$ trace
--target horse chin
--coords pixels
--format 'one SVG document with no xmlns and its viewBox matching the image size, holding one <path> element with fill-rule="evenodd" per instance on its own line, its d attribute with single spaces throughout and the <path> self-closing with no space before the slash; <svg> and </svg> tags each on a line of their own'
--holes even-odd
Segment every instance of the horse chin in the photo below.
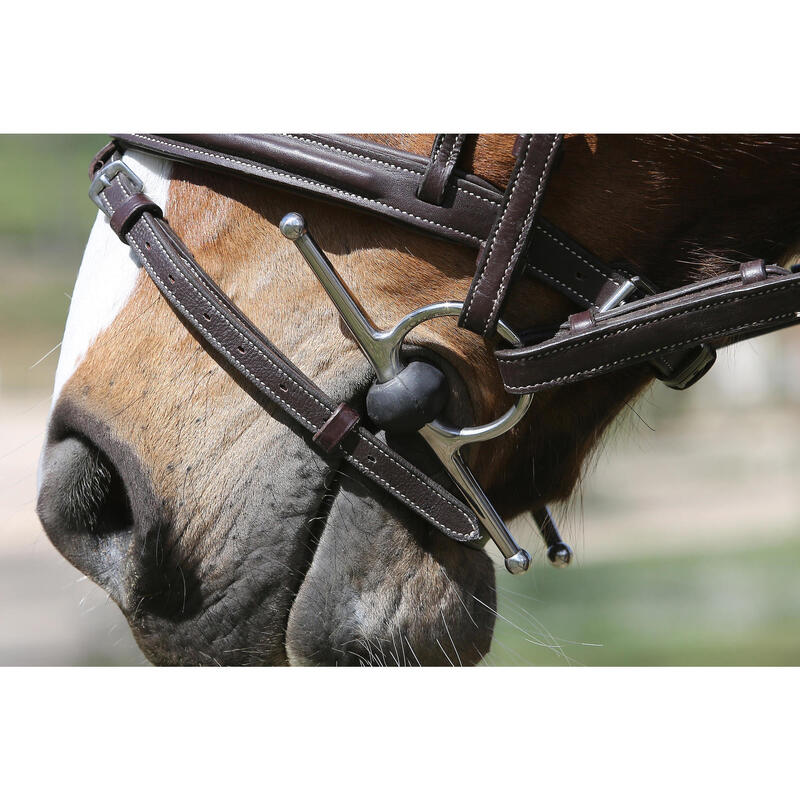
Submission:
<svg viewBox="0 0 800 800">
<path fill-rule="evenodd" d="M 259 547 L 244 542 L 245 557 L 240 562 L 219 565 L 232 579 L 224 586 L 209 584 L 200 592 L 206 599 L 201 608 L 183 609 L 173 620 L 165 617 L 163 606 L 155 614 L 143 607 L 125 609 L 137 642 L 149 660 L 162 666 L 191 664 L 335 666 L 473 665 L 489 651 L 495 616 L 494 565 L 485 553 L 452 542 L 390 502 L 382 505 L 354 477 L 342 476 L 337 492 L 309 512 L 311 534 L 301 547 L 311 558 L 293 569 L 288 581 L 285 570 L 274 570 L 274 544 Z M 148 588 L 140 584 L 133 595 L 143 598 Z"/>
<path fill-rule="evenodd" d="M 308 512 L 310 534 L 301 545 L 308 558 L 293 570 L 288 581 L 285 570 L 274 570 L 274 544 L 256 546 L 244 542 L 245 559 L 221 566 L 230 575 L 248 575 L 210 593 L 206 586 L 207 603 L 189 616 L 169 621 L 161 614 L 127 614 L 138 643 L 149 660 L 160 665 L 192 664 L 338 666 L 474 665 L 490 648 L 495 617 L 495 567 L 484 551 L 471 549 L 443 537 L 392 501 L 379 502 L 356 478 L 340 474 L 338 490 Z"/>
<path fill-rule="evenodd" d="M 286 652 L 291 665 L 469 665 L 477 663 L 489 650 L 495 617 L 494 565 L 485 552 L 450 541 L 393 502 L 380 502 L 361 482 L 346 474 L 333 500 L 312 561 L 291 607 L 286 636 Z"/>
</svg>

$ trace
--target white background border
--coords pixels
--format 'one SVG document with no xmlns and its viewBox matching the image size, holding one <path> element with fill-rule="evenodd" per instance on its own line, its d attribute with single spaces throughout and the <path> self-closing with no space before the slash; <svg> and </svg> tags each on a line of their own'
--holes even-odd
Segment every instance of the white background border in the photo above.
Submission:
<svg viewBox="0 0 800 800">
<path fill-rule="evenodd" d="M 9 669 L 0 670 L 0 785 L 6 797 L 241 797 L 247 795 L 283 797 L 545 797 L 796 797 L 797 669 L 527 669 L 384 671 L 285 670 Z M 797 21 L 788 3 L 613 2 L 541 4 L 485 0 L 481 3 L 155 3 L 16 4 L 6 10 L 0 61 L 0 127 L 7 132 L 91 132 L 110 129 L 201 130 L 558 130 L 722 132 L 797 132 Z"/>
</svg>

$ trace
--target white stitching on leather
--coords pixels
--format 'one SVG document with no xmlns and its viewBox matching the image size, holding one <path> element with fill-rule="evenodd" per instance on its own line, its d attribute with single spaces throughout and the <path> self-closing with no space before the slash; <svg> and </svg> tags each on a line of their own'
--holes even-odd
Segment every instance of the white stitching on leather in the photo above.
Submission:
<svg viewBox="0 0 800 800">
<path fill-rule="evenodd" d="M 419 216 L 379 201 L 339 189 L 320 182 L 294 176 L 289 173 L 261 166 L 253 162 L 247 162 L 227 156 L 198 148 L 181 145 L 140 134 L 135 134 L 138 138 L 176 149 L 207 155 L 249 168 L 261 173 L 277 175 L 288 178 L 295 183 L 321 187 L 332 193 L 361 200 L 371 205 L 383 207 L 409 217 L 458 234 L 477 244 L 482 243 L 479 238 L 459 229 L 444 225 L 424 217 Z"/>
<path fill-rule="evenodd" d="M 456 191 L 467 194 L 491 205 L 495 207 L 500 207 L 500 202 L 475 194 L 471 191 L 458 186 L 456 181 Z"/>
<path fill-rule="evenodd" d="M 296 409 L 288 404 L 245 366 L 240 360 L 215 338 L 211 332 L 194 317 L 162 281 L 130 233 L 126 237 L 130 246 L 134 247 L 142 260 L 154 272 L 150 274 L 199 329 L 203 330 L 216 345 L 276 402 L 294 417 L 298 418 L 313 429 L 317 428 Z M 213 306 L 206 301 L 194 286 L 187 282 L 188 287 L 233 331 L 257 353 L 261 358 L 269 363 L 313 402 L 330 414 L 332 410 L 311 394 L 277 363 L 257 346 Z M 419 484 L 436 495 L 466 520 L 471 531 L 478 533 L 469 516 L 432 484 L 410 470 L 391 454 L 366 437 L 362 431 L 356 429 L 356 434 L 371 448 L 380 452 Z M 458 538 L 464 538 L 464 535 L 450 528 L 415 503 L 395 486 L 387 482 L 371 470 L 353 455 L 343 450 L 344 458 L 357 464 L 380 482 L 394 494 L 414 508 L 432 523 Z M 143 215 L 135 227 L 144 224 L 150 232 L 155 242 L 168 261 L 180 272 L 181 269 L 162 245 L 156 231 Z M 186 262 L 196 278 L 206 283 L 190 263 Z"/>
<path fill-rule="evenodd" d="M 537 360 L 556 355 L 583 345 L 588 341 L 593 343 L 672 319 L 729 304 L 748 301 L 755 297 L 761 297 L 784 289 L 783 285 L 776 286 L 772 285 L 746 295 L 727 296 L 713 300 L 701 306 L 678 310 L 673 313 L 634 323 L 626 327 L 610 331 L 600 335 L 591 332 L 580 341 L 569 342 L 556 346 L 552 349 L 545 349 L 540 352 L 518 358 L 508 358 L 508 363 L 521 363 L 527 361 Z"/>
<path fill-rule="evenodd" d="M 453 167 L 459 154 L 465 138 L 465 134 L 458 134 L 455 138 L 449 154 L 445 164 L 446 167 Z"/>
<path fill-rule="evenodd" d="M 407 168 L 388 162 L 376 159 L 342 148 L 337 147 L 312 138 L 303 137 L 293 134 L 276 134 L 288 138 L 292 138 L 312 144 L 384 166 L 417 175 L 422 175 L 424 171 L 413 168 Z M 471 190 L 461 187 L 456 182 L 456 191 L 465 194 L 497 208 L 501 203 L 491 198 L 480 195 Z M 166 145 L 171 143 L 151 137 L 151 140 L 159 142 Z M 150 138 L 140 134 L 136 134 L 140 138 Z M 478 191 L 478 186 L 473 188 Z"/>
<path fill-rule="evenodd" d="M 197 327 L 204 330 L 213 342 L 278 404 L 294 417 L 304 422 L 313 429 L 317 428 L 296 409 L 289 405 L 256 376 L 232 353 L 219 342 L 186 308 L 168 288 L 154 271 L 151 275 Z M 478 533 L 469 516 L 435 486 L 410 470 L 390 453 L 365 436 L 363 432 L 357 429 L 356 433 L 369 447 L 382 453 L 400 469 L 421 485 L 435 494 L 467 521 L 469 529 L 474 533 Z M 277 363 L 252 342 L 241 330 L 220 314 L 214 306 L 210 305 L 211 310 L 264 360 L 269 363 L 304 394 L 327 413 L 331 414 L 331 409 L 311 394 Z M 353 455 L 343 450 L 344 456 L 377 479 L 394 494 L 417 510 L 432 523 L 458 538 L 464 538 L 464 534 L 459 533 L 431 515 L 409 498 L 395 486 L 387 482 L 371 470 Z M 143 216 L 139 221 L 146 226 L 161 251 L 167 259 L 180 274 L 180 268 L 162 245 L 156 231 Z M 134 247 L 144 263 L 154 269 L 130 233 L 126 237 L 130 246 Z M 196 271 L 190 262 L 185 262 L 195 277 L 207 286 L 201 275 Z M 103 192 L 103 200 L 113 214 L 114 209 Z M 206 303 L 196 288 L 187 282 L 188 286 Z M 125 193 L 129 194 L 121 182 L 120 187 Z"/>
<path fill-rule="evenodd" d="M 436 148 L 430 159 L 430 164 L 435 163 L 438 159 L 442 150 L 444 143 L 444 136 L 437 144 Z"/>
<path fill-rule="evenodd" d="M 617 286 L 620 286 L 619 282 L 610 275 L 607 275 L 601 271 L 593 264 L 588 260 L 544 228 L 540 224 L 536 224 L 535 229 L 540 231 L 561 247 L 569 252 L 585 264 L 605 280 L 609 280 Z"/>
<path fill-rule="evenodd" d="M 444 523 L 430 515 L 427 511 L 405 495 L 396 487 L 371 470 L 348 451 L 342 450 L 345 459 L 358 465 L 382 484 L 392 493 L 396 495 L 418 511 L 436 526 L 442 528 L 460 540 L 471 540 L 472 536 L 460 533 L 448 527 Z M 474 535 L 478 534 L 478 530 L 472 523 L 470 518 L 432 485 L 424 483 L 426 486 L 449 505 L 454 508 L 467 520 L 470 529 Z M 414 475 L 403 465 L 386 452 L 381 449 L 382 452 L 402 469 L 419 480 L 418 476 Z M 378 449 L 373 442 L 363 436 L 360 432 L 356 431 L 357 435 L 366 443 L 375 449 Z"/>
<path fill-rule="evenodd" d="M 256 376 L 203 325 L 199 322 L 166 286 L 154 270 L 152 276 L 198 328 L 205 331 L 206 335 L 235 363 L 239 366 L 248 377 L 263 388 L 268 395 L 289 413 L 307 424 L 312 430 L 318 427 L 285 401 Z M 271 364 L 312 401 L 329 413 L 330 409 L 311 394 L 278 364 L 258 347 L 212 305 L 206 303 L 213 312 L 263 359 Z M 400 498 L 416 509 L 429 521 L 457 537 L 463 538 L 464 535 L 450 528 L 441 521 L 436 519 L 404 494 L 394 485 L 390 484 L 367 467 L 352 454 L 343 450 L 344 457 L 357 464 L 378 480 Z M 470 519 L 466 514 L 432 485 L 423 480 L 395 458 L 366 437 L 360 430 L 355 430 L 360 439 L 373 449 L 381 452 L 403 471 L 438 496 L 459 513 L 469 524 L 470 529 L 476 531 Z M 180 271 L 181 270 L 161 244 L 154 230 L 147 220 L 142 219 L 165 257 Z M 135 248 L 144 262 L 153 268 L 135 241 L 131 237 L 130 242 Z M 188 286 L 205 302 L 196 288 L 187 282 Z M 198 279 L 202 279 L 189 262 L 189 267 Z"/>
<path fill-rule="evenodd" d="M 202 330 L 206 330 L 210 339 L 238 365 L 252 380 L 261 385 L 270 397 L 292 415 L 314 428 L 313 423 L 305 417 L 301 413 L 281 399 L 277 394 L 254 375 L 198 321 L 167 287 L 154 271 L 152 276 L 164 290 L 197 326 Z M 279 365 L 270 359 L 266 359 L 284 376 L 319 406 L 330 413 L 330 409 L 310 394 L 289 375 L 282 370 Z M 180 273 L 180 268 L 164 249 L 148 222 L 142 217 L 141 221 L 147 226 L 160 249 Z M 126 237 L 129 241 L 130 246 L 134 247 L 143 261 L 153 269 L 150 263 L 130 234 Z M 212 305 L 211 309 L 248 344 L 253 344 L 239 330 L 234 328 Z M 203 300 L 197 289 L 187 282 L 188 286 Z"/>
<path fill-rule="evenodd" d="M 555 283 L 559 285 L 567 292 L 575 295 L 585 302 L 587 305 L 591 306 L 592 302 L 587 298 L 576 290 L 538 266 L 529 263 L 529 265 L 537 274 L 548 278 Z"/>
<path fill-rule="evenodd" d="M 444 136 L 438 142 L 433 152 L 430 157 L 429 162 L 422 177 L 422 180 L 418 188 L 418 192 L 429 176 L 434 166 L 438 161 L 444 142 Z"/>
<path fill-rule="evenodd" d="M 742 330 L 746 330 L 752 327 L 766 324 L 777 320 L 795 317 L 795 311 L 782 314 L 743 324 L 734 328 L 726 328 L 710 333 L 700 335 L 673 345 L 667 345 L 645 352 L 606 363 L 596 367 L 557 377 L 547 381 L 526 386 L 517 386 L 506 384 L 506 389 L 522 391 L 541 389 L 558 385 L 577 377 L 592 374 L 600 370 L 638 359 L 645 359 L 666 350 L 677 350 L 687 345 L 718 336 L 732 334 Z"/>
<path fill-rule="evenodd" d="M 525 235 L 538 208 L 539 198 L 543 189 L 545 178 L 559 140 L 557 134 L 553 139 L 552 144 L 539 178 L 536 191 L 532 200 L 530 209 L 517 238 L 515 245 L 497 290 L 492 306 L 482 333 L 486 335 L 501 299 L 504 295 L 506 285 L 515 264 L 515 260 L 519 253 Z"/>
<path fill-rule="evenodd" d="M 407 168 L 391 162 L 384 161 L 360 154 L 350 150 L 325 143 L 316 139 L 301 136 L 294 134 L 277 134 L 281 136 L 294 139 L 318 146 L 376 164 L 412 174 L 421 175 L 422 171 L 412 168 Z"/>
<path fill-rule="evenodd" d="M 454 182 L 456 193 L 461 193 L 466 194 L 490 205 L 494 207 L 499 207 L 501 203 L 490 198 L 482 196 L 462 187 L 458 185 L 458 179 Z M 465 135 L 461 134 L 456 136 L 456 139 L 444 166 L 449 165 L 456 160 L 465 139 Z M 430 158 L 429 165 L 437 158 L 441 149 L 443 141 L 438 144 L 436 149 Z M 456 150 L 456 144 L 460 145 Z M 461 142 L 457 141 L 461 138 Z M 427 167 L 425 171 L 427 174 Z"/>
<path fill-rule="evenodd" d="M 122 181 L 122 173 L 119 173 L 115 179 L 127 200 L 132 196 L 129 191 Z"/>
<path fill-rule="evenodd" d="M 421 184 L 426 182 L 434 171 L 434 167 L 441 163 L 441 157 L 442 153 L 447 151 L 443 149 L 445 145 L 445 134 L 439 140 L 433 152 L 430 157 L 428 166 L 425 171 Z M 445 163 L 441 168 L 445 170 L 450 163 L 450 159 L 453 154 L 456 141 L 455 138 L 450 148 L 450 152 L 445 159 Z M 446 189 L 446 184 L 442 189 Z"/>
<path fill-rule="evenodd" d="M 342 148 L 331 145 L 313 138 L 303 137 L 293 134 L 276 134 L 278 135 L 302 141 L 358 158 L 364 160 L 384 166 L 420 176 L 424 174 L 424 171 L 413 168 L 406 168 L 396 164 L 376 159 Z M 456 182 L 456 191 L 473 197 L 492 206 L 500 206 L 499 202 L 490 198 L 481 196 L 470 190 L 460 187 Z"/>
<path fill-rule="evenodd" d="M 476 295 L 486 275 L 486 268 L 490 261 L 493 249 L 502 227 L 515 192 L 519 184 L 519 179 L 522 172 L 522 166 L 527 158 L 531 146 L 533 142 L 532 135 L 529 139 L 523 158 L 519 162 L 520 165 L 516 175 L 510 192 L 503 208 L 493 234 L 487 255 L 482 264 L 481 270 L 473 289 L 471 289 L 468 303 L 464 315 L 465 320 L 469 317 L 472 305 Z"/>
</svg>

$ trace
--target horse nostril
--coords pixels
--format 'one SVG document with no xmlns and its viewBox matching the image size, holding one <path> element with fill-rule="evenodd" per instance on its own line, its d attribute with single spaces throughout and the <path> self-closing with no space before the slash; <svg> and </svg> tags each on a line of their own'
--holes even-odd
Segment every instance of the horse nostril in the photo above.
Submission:
<svg viewBox="0 0 800 800">
<path fill-rule="evenodd" d="M 103 452 L 90 441 L 78 435 L 72 435 L 48 445 L 43 457 L 41 486 L 37 503 L 37 511 L 44 528 L 54 545 L 76 566 L 92 576 L 108 566 L 101 563 L 109 554 L 109 550 L 118 551 L 120 545 L 125 545 L 133 526 L 133 517 L 129 500 L 124 484 L 117 470 Z"/>
</svg>

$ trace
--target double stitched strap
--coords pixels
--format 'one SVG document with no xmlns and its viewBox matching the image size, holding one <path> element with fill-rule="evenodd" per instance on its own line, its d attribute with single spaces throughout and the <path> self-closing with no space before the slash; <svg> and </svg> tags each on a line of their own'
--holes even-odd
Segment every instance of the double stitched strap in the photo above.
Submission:
<svg viewBox="0 0 800 800">
<path fill-rule="evenodd" d="M 586 309 L 601 305 L 604 299 L 621 287 L 628 274 L 622 267 L 612 268 L 539 216 L 535 219 L 525 257 L 525 268 L 527 273 L 536 277 L 573 301 L 579 306 Z"/>
<path fill-rule="evenodd" d="M 466 134 L 438 134 L 435 138 L 428 167 L 420 182 L 418 193 L 418 197 L 426 202 L 440 206 L 443 202 L 464 143 L 466 139 Z"/>
<path fill-rule="evenodd" d="M 479 250 L 488 240 L 506 198 L 489 182 L 457 169 L 463 134 L 441 134 L 429 159 L 350 137 L 314 134 L 116 134 L 116 147 L 138 149 L 161 157 L 330 200 L 404 224 L 422 232 Z M 525 262 L 512 268 L 536 277 L 586 308 L 596 304 L 603 290 L 616 285 L 613 271 L 552 224 L 536 213 L 534 223 L 527 233 L 527 247 L 521 247 Z M 451 146 L 443 141 L 445 137 L 453 137 Z M 490 306 L 498 295 L 495 287 Z M 422 188 L 430 184 L 430 195 Z M 502 291 L 508 291 L 509 280 Z"/>
<path fill-rule="evenodd" d="M 355 137 L 312 134 L 118 134 L 114 137 L 121 149 L 134 148 L 166 158 L 339 203 L 412 227 L 425 233 L 477 249 L 486 237 L 502 198 L 501 193 L 490 182 L 454 169 L 450 174 L 447 201 L 438 206 L 419 197 L 420 184 L 430 166 L 428 158 L 360 140 Z"/>
<path fill-rule="evenodd" d="M 646 297 L 604 313 L 584 312 L 573 316 L 552 339 L 523 348 L 500 350 L 496 355 L 506 390 L 517 395 L 576 382 L 633 365 L 656 360 L 690 348 L 699 348 L 699 354 L 693 356 L 693 363 L 678 367 L 673 380 L 687 384 L 701 375 L 713 361 L 713 348 L 800 322 L 800 276 L 776 266 L 765 267 L 762 260 L 740 265 L 740 271 Z"/>
<path fill-rule="evenodd" d="M 567 326 L 573 333 L 594 323 L 597 314 L 613 309 L 625 302 L 630 303 L 631 296 L 654 295 L 658 288 L 622 264 L 607 265 L 574 241 L 570 241 L 545 220 L 540 218 L 533 224 L 537 235 L 533 236 L 526 255 L 527 271 L 572 300 L 586 311 L 571 315 Z M 681 390 L 691 386 L 710 369 L 716 357 L 711 346 L 702 345 L 683 350 L 655 353 L 650 360 L 655 377 L 671 388 Z"/>
<path fill-rule="evenodd" d="M 459 170 L 457 157 L 450 171 L 441 205 L 425 201 L 420 197 L 420 187 L 432 166 L 430 159 L 344 135 L 296 134 L 115 134 L 116 148 L 122 150 L 132 148 L 176 161 L 332 201 L 400 223 L 424 233 L 479 250 L 488 238 L 504 199 L 503 193 L 487 181 Z M 529 252 L 537 256 L 525 259 L 532 273 L 559 289 L 559 278 L 576 287 L 575 298 L 583 294 L 592 299 L 593 286 L 584 281 L 587 258 L 601 270 L 603 266 L 563 232 L 537 215 L 536 224 L 530 234 Z M 548 263 L 555 263 L 554 280 L 548 277 Z"/>
<path fill-rule="evenodd" d="M 465 301 L 459 324 L 483 336 L 493 335 L 507 293 L 515 275 L 525 263 L 523 256 L 533 229 L 534 222 L 554 159 L 562 139 L 561 135 L 541 134 L 528 134 L 518 137 L 515 147 L 517 158 L 505 195 L 487 240 L 479 252 L 476 272 Z"/>
<path fill-rule="evenodd" d="M 291 364 L 242 313 L 198 264 L 161 216 L 161 210 L 121 171 L 96 196 L 123 242 L 130 246 L 135 259 L 148 273 L 163 296 L 184 324 L 193 331 L 213 350 L 232 372 L 237 373 L 259 400 L 276 404 L 313 435 L 313 439 L 323 451 L 337 454 L 424 519 L 450 537 L 460 541 L 473 541 L 481 538 L 476 519 L 464 505 L 359 424 L 358 414 L 344 404 L 337 404 Z"/>
</svg>

